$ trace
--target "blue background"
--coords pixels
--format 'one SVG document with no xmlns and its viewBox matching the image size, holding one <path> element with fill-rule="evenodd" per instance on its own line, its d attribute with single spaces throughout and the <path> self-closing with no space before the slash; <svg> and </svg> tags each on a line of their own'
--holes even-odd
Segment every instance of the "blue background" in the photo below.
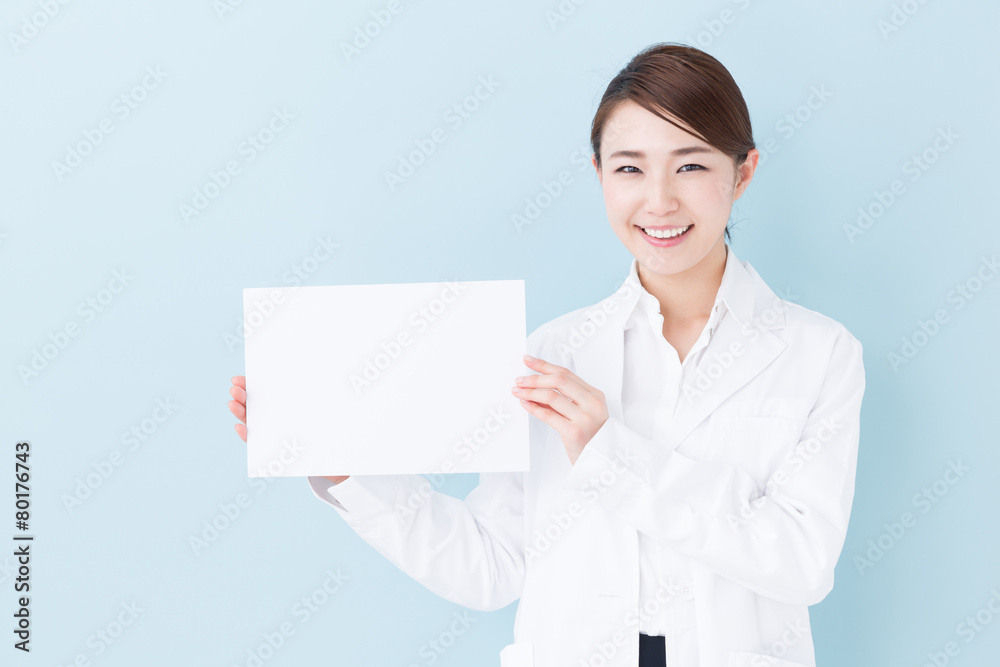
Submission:
<svg viewBox="0 0 1000 667">
<path fill-rule="evenodd" d="M 5 451 L 3 517 L 12 516 L 13 443 L 32 441 L 33 653 L 15 652 L 9 633 L 0 652 L 6 664 L 66 665 L 83 655 L 97 665 L 247 665 L 248 654 L 287 621 L 296 631 L 265 664 L 426 665 L 428 643 L 446 632 L 459 608 L 423 589 L 370 548 L 298 478 L 248 481 L 245 450 L 226 405 L 231 376 L 243 373 L 243 347 L 237 336 L 244 287 L 281 286 L 294 266 L 311 268 L 302 285 L 415 281 L 525 279 L 529 329 L 611 293 L 626 275 L 630 257 L 609 228 L 596 176 L 585 159 L 592 116 L 607 82 L 641 47 L 678 40 L 704 48 L 730 69 L 748 102 L 758 146 L 769 151 L 746 195 L 733 208 L 733 247 L 780 295 L 843 322 L 864 344 L 867 379 L 854 511 L 832 594 L 811 610 L 819 665 L 920 665 L 951 640 L 961 649 L 949 664 L 982 665 L 1000 653 L 1000 618 L 968 636 L 959 626 L 1000 591 L 998 399 L 1000 279 L 975 282 L 982 263 L 1000 250 L 995 201 L 1000 6 L 991 2 L 582 2 L 505 2 L 408 2 L 355 54 L 343 50 L 388 3 L 247 0 L 225 12 L 212 2 L 41 2 L 9 0 L 0 11 L 0 314 L 0 441 Z M 437 661 L 439 665 L 493 665 L 511 633 L 516 604 L 494 613 L 471 612 L 472 624 Z M 393 189 L 384 177 L 438 127 L 446 140 Z M 189 542 L 243 493 L 251 501 L 206 548 L 196 553 Z M 565 169 L 573 180 L 527 227 L 512 222 Z M 180 213 L 231 159 L 241 168 L 190 221 Z M 118 449 L 121 463 L 86 499 L 69 509 L 64 499 Z M 293 610 L 322 586 L 329 570 L 350 577 L 307 620 Z M 104 119 L 113 127 L 71 172 L 53 168 Z M 80 328 L 36 375 L 22 376 L 18 369 L 73 323 Z M 241 142 L 267 127 L 276 108 L 294 116 L 252 159 Z M 8 620 L 14 608 L 13 557 L 0 555 L 0 609 Z M 474 93 L 482 77 L 497 85 L 459 125 L 445 112 Z M 109 646 L 94 639 L 133 601 L 142 611 Z M 462 497 L 477 483 L 476 475 L 454 475 L 444 489 Z M 327 261 L 311 263 L 318 237 L 340 245 Z M 861 208 L 880 213 L 862 234 L 848 238 Z M 154 429 L 131 451 L 120 438 L 144 423 Z M 159 399 L 178 406 L 162 424 L 150 420 Z M 889 206 L 876 205 L 895 179 L 905 187 Z M 919 334 L 939 309 L 948 317 L 930 337 Z M 970 469 L 950 485 L 944 471 L 956 461 Z M 971 300 L 954 299 L 959 284 L 978 289 Z M 916 519 L 900 533 L 891 529 L 906 511 Z M 809 109 L 810 94 L 824 87 L 830 97 Z M 894 367 L 906 339 L 917 352 Z M 88 299 L 106 299 L 99 313 L 79 306 Z M 855 562 L 881 541 L 870 567 Z M 139 91 L 148 67 L 163 74 Z M 914 498 L 937 483 L 934 503 Z M 112 279 L 117 270 L 131 276 L 123 289 Z M 954 141 L 933 143 L 949 127 Z M 926 170 L 912 167 L 927 150 Z"/>
</svg>

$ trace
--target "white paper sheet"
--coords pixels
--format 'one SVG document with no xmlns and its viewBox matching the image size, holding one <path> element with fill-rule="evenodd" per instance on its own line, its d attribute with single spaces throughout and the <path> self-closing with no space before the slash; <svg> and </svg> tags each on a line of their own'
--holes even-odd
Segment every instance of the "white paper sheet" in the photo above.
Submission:
<svg viewBox="0 0 1000 667">
<path fill-rule="evenodd" d="M 461 472 L 526 471 L 529 466 L 527 414 L 510 391 L 515 377 L 531 373 L 521 360 L 526 351 L 524 280 L 481 281 L 244 289 L 245 369 L 247 388 L 248 473 L 250 477 Z"/>
</svg>

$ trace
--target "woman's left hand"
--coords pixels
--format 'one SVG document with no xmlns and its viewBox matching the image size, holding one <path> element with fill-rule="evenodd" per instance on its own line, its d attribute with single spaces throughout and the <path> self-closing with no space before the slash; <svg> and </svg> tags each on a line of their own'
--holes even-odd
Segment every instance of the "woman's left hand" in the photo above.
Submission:
<svg viewBox="0 0 1000 667">
<path fill-rule="evenodd" d="M 541 374 L 516 378 L 517 387 L 512 388 L 512 393 L 521 400 L 521 405 L 530 413 L 556 430 L 560 435 L 570 462 L 574 464 L 586 445 L 609 418 L 607 404 L 604 393 L 593 387 L 565 368 L 548 362 L 525 355 L 525 365 Z"/>
</svg>

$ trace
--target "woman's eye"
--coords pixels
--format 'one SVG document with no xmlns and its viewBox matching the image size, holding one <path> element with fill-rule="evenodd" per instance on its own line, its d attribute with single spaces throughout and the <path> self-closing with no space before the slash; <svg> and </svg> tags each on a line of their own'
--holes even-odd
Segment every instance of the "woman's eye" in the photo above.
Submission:
<svg viewBox="0 0 1000 667">
<path fill-rule="evenodd" d="M 626 165 L 615 169 L 616 173 L 641 173 L 641 170 L 631 165 Z M 685 172 L 697 170 L 706 170 L 702 165 L 692 163 L 683 166 L 678 170 L 681 172 Z M 690 167 L 693 169 L 688 169 Z"/>
</svg>

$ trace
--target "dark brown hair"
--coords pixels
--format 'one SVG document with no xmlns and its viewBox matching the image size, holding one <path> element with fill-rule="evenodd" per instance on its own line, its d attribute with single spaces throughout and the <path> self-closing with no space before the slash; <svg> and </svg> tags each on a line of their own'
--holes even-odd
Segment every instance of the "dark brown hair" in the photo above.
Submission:
<svg viewBox="0 0 1000 667">
<path fill-rule="evenodd" d="M 591 145 L 599 169 L 601 165 L 600 150 L 602 137 L 608 120 L 622 104 L 631 101 L 683 130 L 690 132 L 718 150 L 732 157 L 736 169 L 746 160 L 749 150 L 755 148 L 748 109 L 741 92 L 728 70 L 714 57 L 694 47 L 672 42 L 653 44 L 638 53 L 608 84 L 594 117 L 591 132 Z M 665 114 L 672 116 L 688 126 L 683 128 Z M 728 226 L 725 233 L 728 241 L 730 234 Z"/>
</svg>

